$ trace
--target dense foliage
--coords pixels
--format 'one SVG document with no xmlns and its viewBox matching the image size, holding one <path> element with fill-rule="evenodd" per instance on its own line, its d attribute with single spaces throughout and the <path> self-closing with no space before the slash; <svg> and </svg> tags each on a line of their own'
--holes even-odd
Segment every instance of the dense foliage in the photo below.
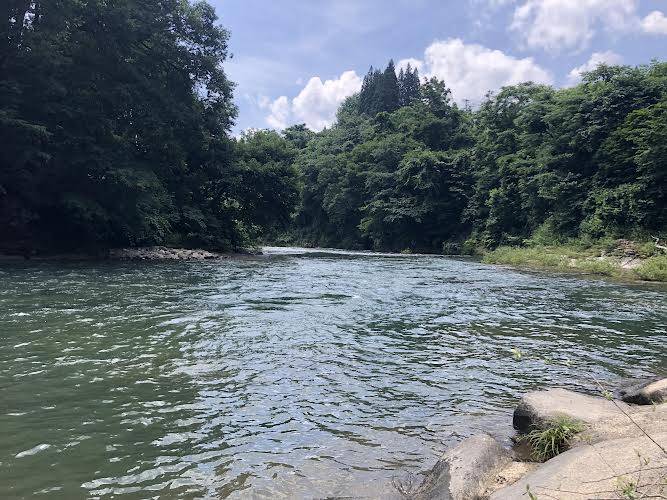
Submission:
<svg viewBox="0 0 667 500">
<path fill-rule="evenodd" d="M 228 33 L 218 25 L 211 5 L 180 0 L 123 0 L 111 2 L 100 0 L 5 0 L 0 8 L 2 27 L 0 42 L 0 243 L 3 251 L 50 251 L 161 243 L 229 249 L 247 244 L 261 230 L 287 220 L 296 199 L 295 176 L 292 169 L 292 153 L 268 132 L 235 141 L 227 136 L 237 111 L 232 101 L 232 86 L 221 67 L 227 56 Z"/>
<path fill-rule="evenodd" d="M 381 112 L 392 112 L 400 107 L 408 105 L 419 99 L 420 89 L 420 82 L 418 69 L 413 69 L 409 63 L 405 69 L 401 69 L 397 76 L 393 59 L 383 72 L 371 67 L 364 79 L 359 96 L 358 109 L 360 113 L 369 116 L 374 116 Z"/>
<path fill-rule="evenodd" d="M 339 109 L 337 125 L 314 136 L 295 160 L 303 182 L 301 205 L 295 221 L 298 238 L 306 244 L 358 248 L 455 252 L 530 241 L 556 242 L 570 238 L 639 237 L 664 233 L 667 228 L 666 190 L 667 184 L 667 63 L 655 63 L 637 68 L 602 66 L 586 75 L 583 82 L 575 87 L 560 89 L 529 83 L 507 87 L 495 94 L 489 94 L 476 111 L 462 110 L 454 103 L 445 83 L 434 79 L 418 84 L 418 94 L 400 104 L 392 97 L 397 86 L 387 72 L 369 71 L 360 94 L 348 99 Z"/>
<path fill-rule="evenodd" d="M 300 124 L 282 132 L 254 131 L 234 140 L 228 135 L 237 111 L 232 101 L 233 85 L 224 74 L 228 34 L 218 23 L 211 5 L 184 0 L 6 0 L 0 8 L 2 23 L 0 56 L 0 251 L 28 252 L 166 244 L 231 250 L 264 238 L 275 239 L 287 225 L 291 239 L 311 245 L 450 253 L 529 242 L 548 244 L 576 238 L 664 236 L 667 226 L 667 64 L 657 62 L 637 68 L 600 66 L 575 87 L 559 89 L 527 82 L 488 95 L 476 110 L 458 108 L 444 82 L 434 79 L 420 81 L 418 71 L 409 66 L 397 73 L 392 61 L 384 71 L 370 69 L 359 92 L 341 104 L 336 125 L 317 134 Z"/>
</svg>

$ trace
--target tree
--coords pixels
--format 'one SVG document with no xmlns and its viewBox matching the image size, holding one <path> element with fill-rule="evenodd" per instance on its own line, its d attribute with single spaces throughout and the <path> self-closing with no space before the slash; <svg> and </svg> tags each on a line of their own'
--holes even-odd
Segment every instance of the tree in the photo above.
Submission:
<svg viewBox="0 0 667 500">
<path fill-rule="evenodd" d="M 227 55 L 228 32 L 218 25 L 214 9 L 206 3 L 175 0 L 129 0 L 118 2 L 62 0 L 25 2 L 12 0 L 1 9 L 3 36 L 0 47 L 0 134 L 9 141 L 0 154 L 0 230 L 2 249 L 19 251 L 85 249 L 161 243 L 210 246 L 223 249 L 245 244 L 248 227 L 265 223 L 254 219 L 272 210 L 260 203 L 262 213 L 245 211 L 242 220 L 233 203 L 247 206 L 258 193 L 238 190 L 237 180 L 248 175 L 248 165 L 235 161 L 236 149 L 228 134 L 237 112 L 232 99 L 233 84 L 227 79 L 223 68 Z M 274 180 L 275 171 L 254 165 L 253 181 L 263 183 L 263 174 Z M 263 195 L 266 202 L 277 203 L 275 213 L 284 216 L 283 202 L 291 200 Z"/>
<path fill-rule="evenodd" d="M 384 112 L 391 112 L 397 109 L 400 105 L 400 96 L 399 81 L 397 77 L 393 60 L 391 60 L 386 69 L 382 72 L 371 67 L 364 79 L 359 97 L 359 109 L 360 113 L 373 117 L 379 113 Z"/>
<path fill-rule="evenodd" d="M 581 85 L 560 90 L 528 82 L 503 88 L 496 94 L 489 94 L 476 111 L 458 109 L 445 83 L 434 78 L 419 85 L 419 97 L 390 112 L 378 103 L 371 114 L 360 103 L 377 92 L 386 73 L 370 71 L 361 94 L 348 99 L 339 110 L 337 123 L 332 129 L 315 136 L 295 160 L 303 179 L 302 203 L 296 223 L 306 241 L 338 246 L 396 250 L 438 251 L 445 244 L 449 250 L 467 238 L 474 244 L 492 248 L 504 244 L 521 244 L 539 236 L 541 241 L 559 241 L 571 238 L 640 237 L 667 232 L 665 189 L 667 129 L 667 64 L 658 62 L 637 68 L 603 66 L 585 76 Z M 417 72 L 407 67 L 398 74 L 400 100 L 405 104 L 405 81 Z"/>
<path fill-rule="evenodd" d="M 383 74 L 378 70 L 376 70 L 371 66 L 363 81 L 359 97 L 359 109 L 360 113 L 372 116 L 382 111 L 382 96 L 381 92 L 382 78 Z"/>
<path fill-rule="evenodd" d="M 394 111 L 400 106 L 400 93 L 399 84 L 393 60 L 390 61 L 382 76 L 380 88 L 381 90 L 381 111 L 390 112 Z"/>
<path fill-rule="evenodd" d="M 412 68 L 410 63 L 408 63 L 406 69 L 401 69 L 398 80 L 399 82 L 399 106 L 408 106 L 420 98 L 420 82 L 418 70 L 417 68 Z"/>
</svg>

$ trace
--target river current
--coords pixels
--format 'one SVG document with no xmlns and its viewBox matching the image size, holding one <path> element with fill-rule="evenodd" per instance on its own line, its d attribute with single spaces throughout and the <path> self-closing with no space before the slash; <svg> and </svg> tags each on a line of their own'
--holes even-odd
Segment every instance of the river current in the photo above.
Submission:
<svg viewBox="0 0 667 500">
<path fill-rule="evenodd" d="M 667 367 L 667 287 L 658 285 L 616 283 L 579 277 L 509 270 L 463 259 L 268 248 L 263 256 L 214 262 L 40 262 L 0 263 L 0 498 L 150 498 L 315 498 L 342 497 L 391 498 L 393 478 L 429 469 L 449 445 L 482 430 L 506 441 L 511 434 L 511 413 L 518 398 L 524 391 L 555 385 L 594 393 L 594 378 L 611 387 L 621 378 L 663 373 Z"/>
</svg>

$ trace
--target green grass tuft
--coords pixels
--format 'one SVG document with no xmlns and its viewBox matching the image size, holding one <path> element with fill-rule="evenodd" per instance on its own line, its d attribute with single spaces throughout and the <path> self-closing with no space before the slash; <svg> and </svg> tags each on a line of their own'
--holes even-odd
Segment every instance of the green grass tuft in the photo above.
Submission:
<svg viewBox="0 0 667 500">
<path fill-rule="evenodd" d="M 608 260 L 596 260 L 587 259 L 585 260 L 576 260 L 572 263 L 572 267 L 587 273 L 605 276 L 616 276 L 620 274 L 620 270 L 619 266 Z"/>
<path fill-rule="evenodd" d="M 558 417 L 549 423 L 548 427 L 542 430 L 535 430 L 526 435 L 526 439 L 530 445 L 533 459 L 543 462 L 558 455 L 567 448 L 572 438 L 577 434 L 584 430 L 583 424 L 568 417 Z"/>
<path fill-rule="evenodd" d="M 649 258 L 633 271 L 642 279 L 649 281 L 656 281 L 667 282 L 667 255 L 662 255 Z"/>
<path fill-rule="evenodd" d="M 486 254 L 483 258 L 484 263 L 497 264 L 501 264 L 518 266 L 543 267 L 547 268 L 554 267 L 564 267 L 566 264 L 566 256 L 558 253 L 553 253 L 546 247 L 531 247 L 527 248 L 521 247 L 508 247 L 500 247 Z"/>
<path fill-rule="evenodd" d="M 499 264 L 517 267 L 533 268 L 554 269 L 565 271 L 576 271 L 589 274 L 619 278 L 634 279 L 638 278 L 649 281 L 667 282 L 667 254 L 655 255 L 647 259 L 634 269 L 623 268 L 621 264 L 624 257 L 619 248 L 618 240 L 601 240 L 593 243 L 576 240 L 571 240 L 564 244 L 556 245 L 535 245 L 526 247 L 506 246 L 499 247 L 484 254 L 483 262 L 491 264 Z M 639 257 L 643 258 L 656 250 L 654 243 L 633 243 L 638 250 Z"/>
</svg>

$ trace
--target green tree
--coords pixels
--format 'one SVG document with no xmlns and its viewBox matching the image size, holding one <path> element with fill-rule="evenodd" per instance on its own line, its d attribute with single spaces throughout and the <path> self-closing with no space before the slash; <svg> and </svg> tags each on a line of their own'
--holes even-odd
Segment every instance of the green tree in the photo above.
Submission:
<svg viewBox="0 0 667 500">
<path fill-rule="evenodd" d="M 119 2 L 69 0 L 21 2 L 12 0 L 3 4 L 0 56 L 0 132 L 7 143 L 0 154 L 0 244 L 7 251 L 86 249 L 161 243 L 208 246 L 225 249 L 247 243 L 248 228 L 267 224 L 266 214 L 271 213 L 284 220 L 284 203 L 294 199 L 286 195 L 279 181 L 274 195 L 265 190 L 260 198 L 250 187 L 248 178 L 262 187 L 277 179 L 274 168 L 235 160 L 237 149 L 227 135 L 237 112 L 232 100 L 233 85 L 223 72 L 227 53 L 228 32 L 218 24 L 213 7 L 203 2 L 192 3 L 181 0 L 124 0 Z M 256 203 L 256 210 L 238 209 L 252 204 Z"/>
<path fill-rule="evenodd" d="M 421 95 L 420 90 L 420 80 L 417 67 L 413 69 L 410 63 L 408 63 L 406 68 L 400 70 L 398 79 L 399 83 L 399 106 L 408 106 L 420 98 Z"/>
</svg>

